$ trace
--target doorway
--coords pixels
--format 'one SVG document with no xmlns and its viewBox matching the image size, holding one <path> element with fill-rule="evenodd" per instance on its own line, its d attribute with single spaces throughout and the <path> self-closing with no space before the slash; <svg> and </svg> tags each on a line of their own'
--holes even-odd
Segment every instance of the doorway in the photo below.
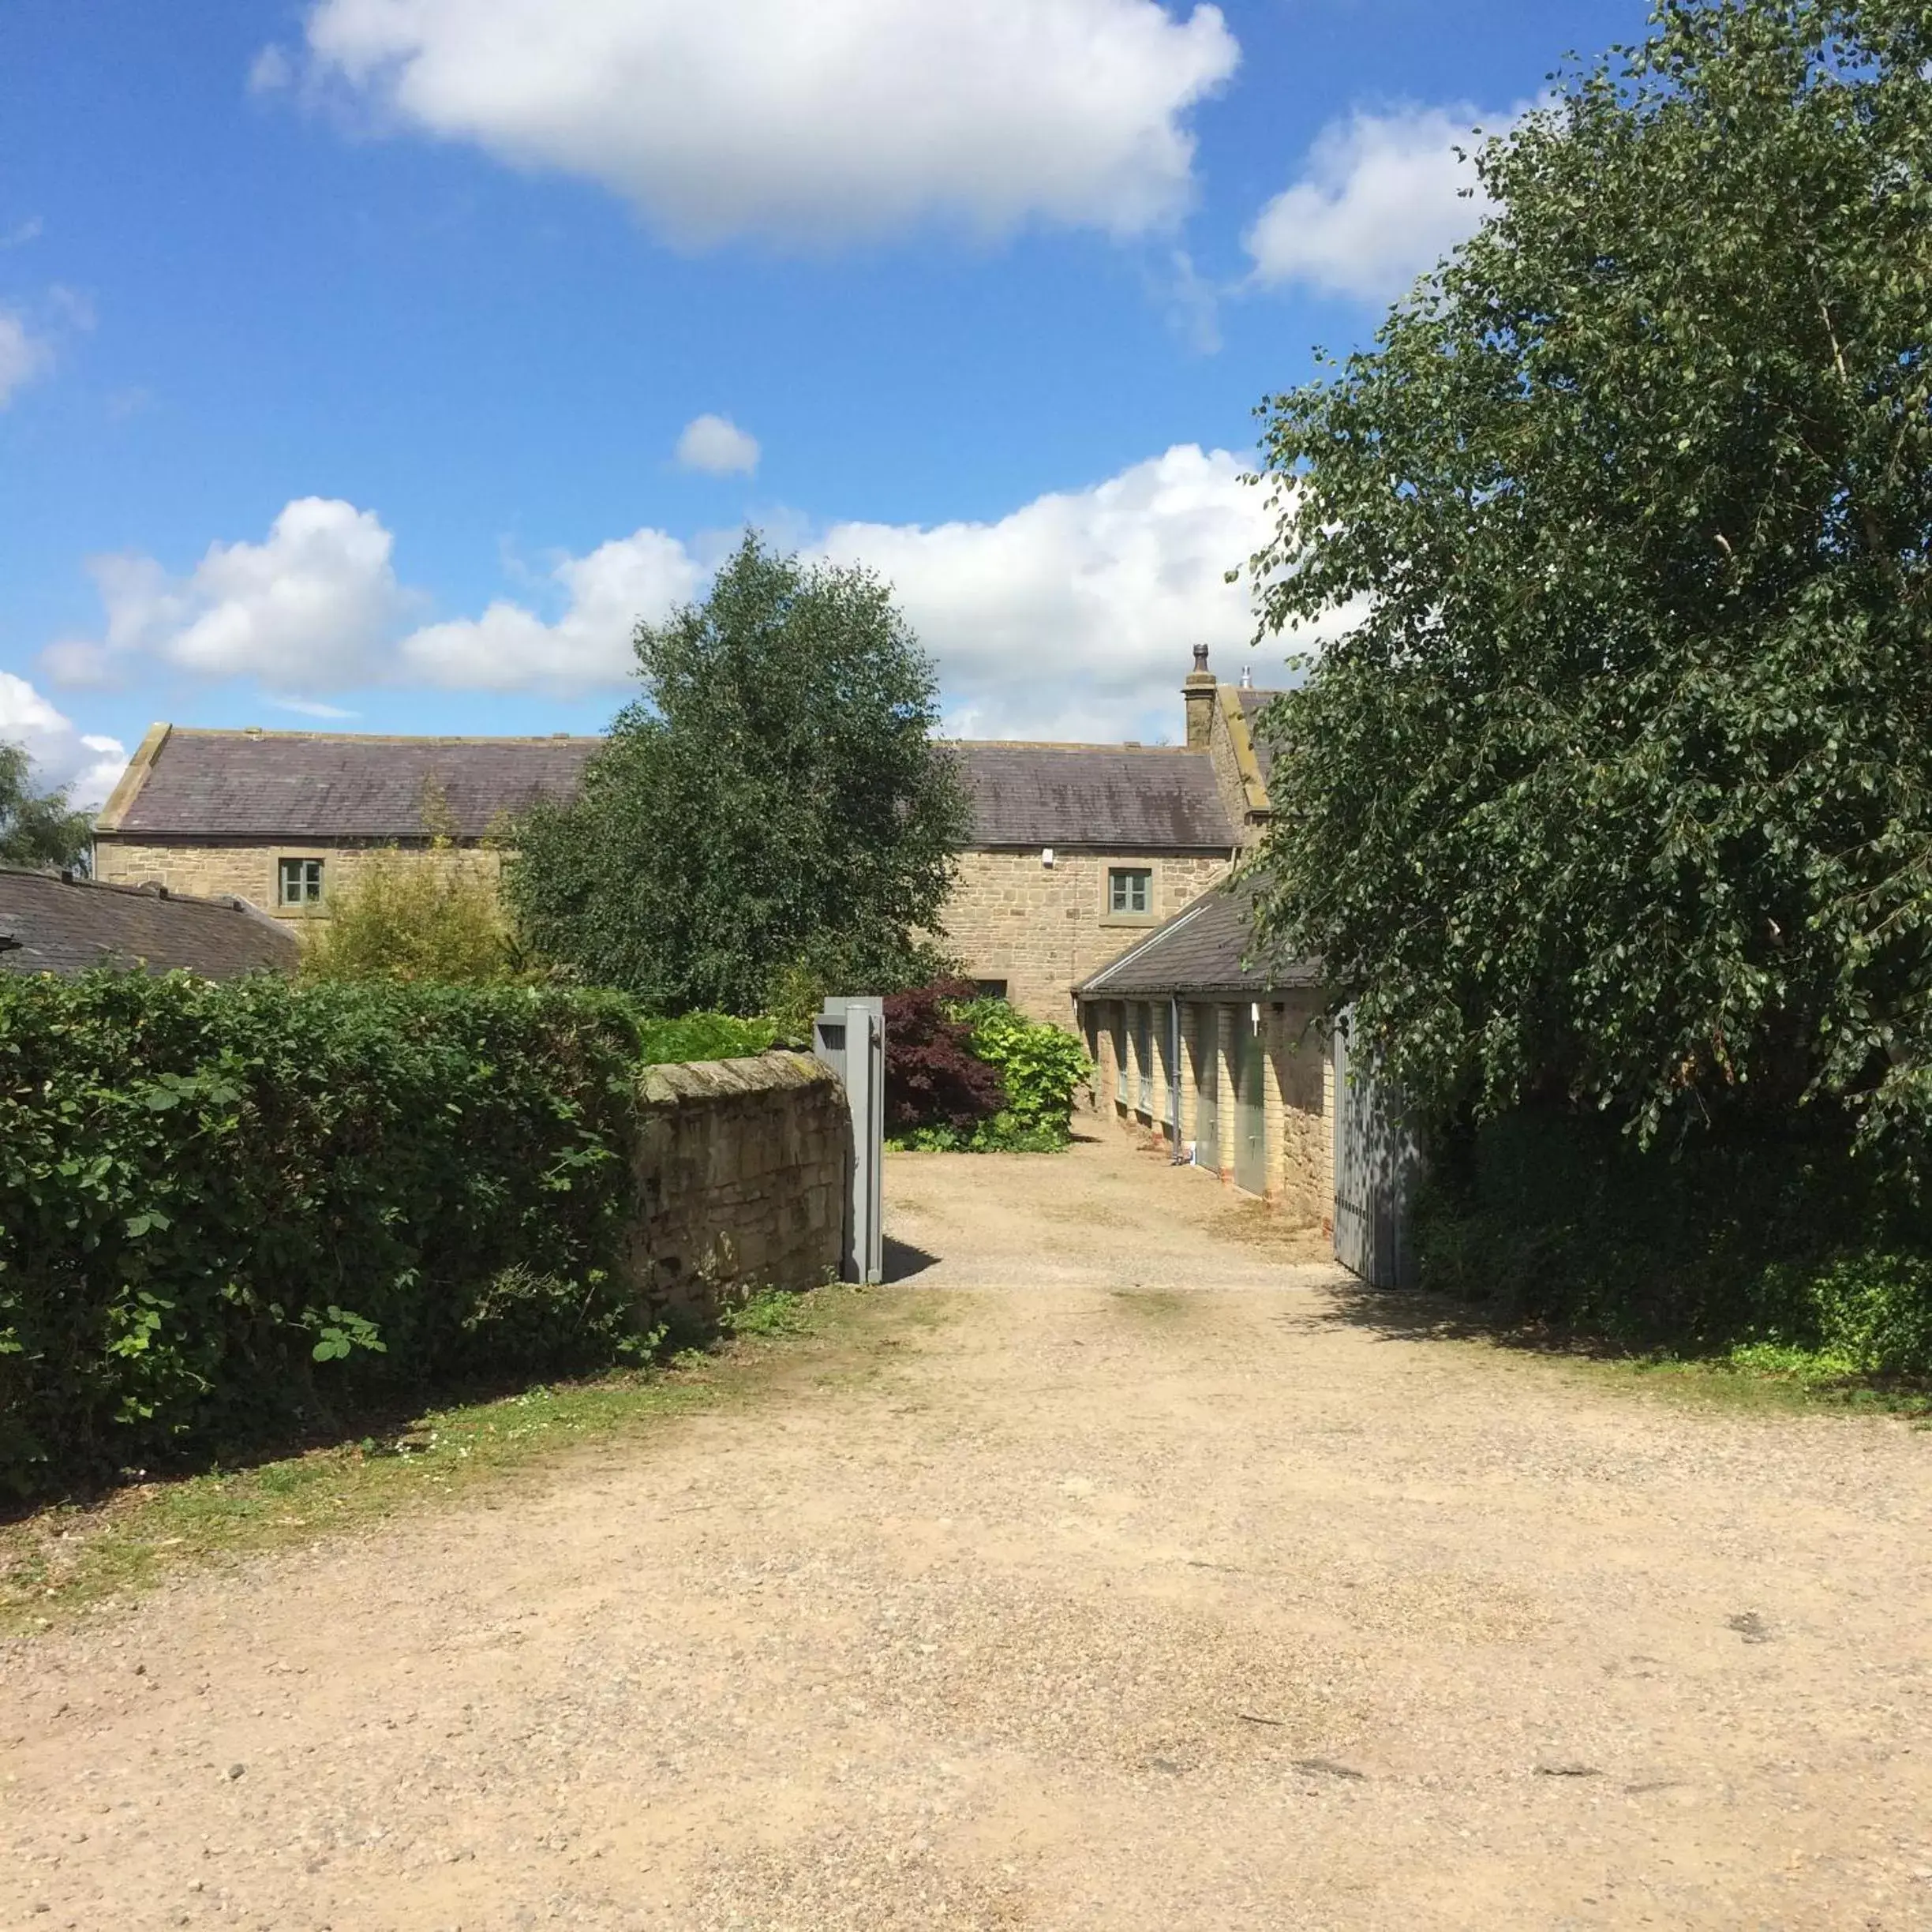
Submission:
<svg viewBox="0 0 1932 1932">
<path fill-rule="evenodd" d="M 1199 1005 L 1195 1009 L 1195 1163 L 1219 1174 L 1221 1167 L 1219 1094 L 1219 1012 L 1213 1005 Z"/>
</svg>

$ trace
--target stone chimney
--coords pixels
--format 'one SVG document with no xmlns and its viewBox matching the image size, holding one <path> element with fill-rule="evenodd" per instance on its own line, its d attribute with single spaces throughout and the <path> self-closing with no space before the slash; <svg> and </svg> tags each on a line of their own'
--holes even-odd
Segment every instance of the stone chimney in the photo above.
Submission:
<svg viewBox="0 0 1932 1932">
<path fill-rule="evenodd" d="M 1189 751 L 1206 751 L 1210 746 L 1212 716 L 1216 700 L 1217 685 L 1215 678 L 1208 668 L 1208 646 L 1197 643 L 1193 648 L 1194 668 L 1185 681 L 1183 690 L 1186 732 L 1185 745 Z"/>
</svg>

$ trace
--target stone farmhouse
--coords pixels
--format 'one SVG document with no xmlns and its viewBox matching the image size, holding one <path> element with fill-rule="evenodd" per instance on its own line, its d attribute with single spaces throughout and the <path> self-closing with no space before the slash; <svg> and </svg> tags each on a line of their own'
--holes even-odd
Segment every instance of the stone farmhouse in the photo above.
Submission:
<svg viewBox="0 0 1932 1932">
<path fill-rule="evenodd" d="M 1218 888 L 1268 821 L 1266 754 L 1254 737 L 1253 717 L 1272 693 L 1220 683 L 1200 646 L 1182 689 L 1185 737 L 1175 746 L 961 741 L 952 744 L 973 807 L 974 828 L 944 919 L 944 941 L 971 978 L 1036 1017 L 1081 1028 L 1101 1069 L 1101 1103 L 1119 1118 L 1246 1188 L 1317 1216 L 1329 1188 L 1320 1044 L 1304 1037 L 1309 1002 L 1242 971 L 1240 907 Z M 295 928 L 320 917 L 376 853 L 402 851 L 493 881 L 516 815 L 538 798 L 573 796 L 601 739 L 581 737 L 487 739 L 206 730 L 159 723 L 150 730 L 95 826 L 95 874 L 103 881 L 245 901 Z"/>
</svg>

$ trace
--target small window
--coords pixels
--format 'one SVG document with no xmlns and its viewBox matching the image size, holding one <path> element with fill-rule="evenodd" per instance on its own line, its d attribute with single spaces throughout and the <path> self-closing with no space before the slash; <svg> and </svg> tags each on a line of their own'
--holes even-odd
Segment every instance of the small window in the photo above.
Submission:
<svg viewBox="0 0 1932 1932">
<path fill-rule="evenodd" d="M 976 997 L 983 999 L 1005 1001 L 1009 996 L 1009 982 L 1003 979 L 979 979 L 973 982 Z"/>
<path fill-rule="evenodd" d="M 1147 915 L 1152 911 L 1151 869 L 1114 868 L 1109 871 L 1109 912 L 1111 915 Z"/>
<path fill-rule="evenodd" d="M 320 859 L 284 859 L 279 860 L 279 904 L 286 908 L 301 908 L 319 904 L 322 897 L 323 860 Z"/>
</svg>

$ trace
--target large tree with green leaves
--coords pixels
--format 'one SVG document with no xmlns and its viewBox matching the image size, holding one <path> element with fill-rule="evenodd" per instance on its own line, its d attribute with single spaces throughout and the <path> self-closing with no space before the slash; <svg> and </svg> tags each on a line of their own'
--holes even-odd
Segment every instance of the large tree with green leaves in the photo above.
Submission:
<svg viewBox="0 0 1932 1932">
<path fill-rule="evenodd" d="M 1321 655 L 1271 721 L 1279 748 L 1260 924 L 1273 948 L 1320 957 L 1412 1095 L 1438 1114 L 1560 1097 L 1638 1126 L 1814 1099 L 1844 1106 L 1910 1151 L 1932 1102 L 1932 14 L 1921 0 L 1680 0 L 1661 9 L 1649 42 L 1558 81 L 1550 103 L 1477 156 L 1492 208 L 1477 233 L 1391 313 L 1370 349 L 1266 406 L 1265 461 L 1281 509 L 1277 539 L 1258 559 L 1268 621 L 1286 630 L 1360 604 L 1362 621 Z"/>
<path fill-rule="evenodd" d="M 30 758 L 23 747 L 0 740 L 0 864 L 47 869 L 81 865 L 87 858 L 92 826 L 90 816 L 72 808 L 66 789 L 39 792 L 34 789 Z"/>
<path fill-rule="evenodd" d="M 537 951 L 596 982 L 629 989 L 653 1009 L 758 1013 L 805 984 L 890 990 L 932 969 L 917 933 L 936 926 L 966 827 L 966 807 L 953 763 L 935 743 L 935 672 L 880 580 L 864 569 L 807 565 L 768 550 L 753 534 L 717 575 L 706 599 L 635 634 L 643 695 L 620 713 L 575 803 L 539 807 L 521 825 L 506 886 L 519 928 Z"/>
</svg>

